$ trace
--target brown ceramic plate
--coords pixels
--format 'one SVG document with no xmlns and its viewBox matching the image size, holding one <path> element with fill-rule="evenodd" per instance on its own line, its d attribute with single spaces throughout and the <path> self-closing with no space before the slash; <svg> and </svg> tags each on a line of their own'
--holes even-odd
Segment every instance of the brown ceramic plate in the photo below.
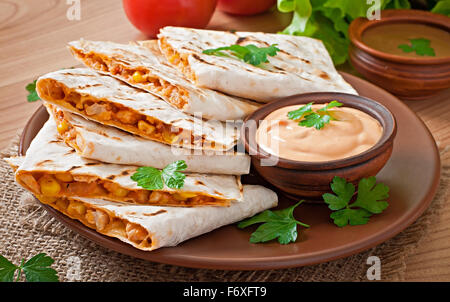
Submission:
<svg viewBox="0 0 450 302">
<path fill-rule="evenodd" d="M 143 252 L 117 240 L 102 235 L 74 220 L 68 218 L 48 206 L 43 205 L 50 214 L 74 231 L 100 245 L 121 253 L 151 261 L 197 268 L 249 270 L 285 268 L 315 264 L 351 255 L 370 248 L 396 235 L 416 220 L 430 204 L 438 186 L 440 173 L 440 159 L 435 143 L 430 133 L 421 120 L 404 104 L 387 92 L 359 78 L 343 73 L 344 78 L 362 95 L 378 101 L 384 105 L 395 115 L 398 125 L 398 131 L 391 158 L 378 175 L 376 179 L 388 185 L 391 189 L 388 209 L 382 214 L 373 216 L 367 225 L 338 228 L 329 219 L 330 212 L 324 204 L 304 204 L 296 209 L 295 216 L 303 222 L 312 225 L 310 229 L 302 231 L 297 242 L 287 245 L 280 245 L 275 241 L 263 244 L 252 244 L 248 242 L 251 233 L 255 228 L 241 230 L 233 225 L 223 227 L 212 232 L 187 241 L 176 247 L 164 248 L 150 252 Z M 32 117 L 25 128 L 21 139 L 19 153 L 23 154 L 48 117 L 46 112 L 42 106 Z M 259 182 L 258 177 L 250 175 L 244 178 L 244 182 Z M 279 207 L 285 207 L 292 203 L 281 198 Z"/>
</svg>

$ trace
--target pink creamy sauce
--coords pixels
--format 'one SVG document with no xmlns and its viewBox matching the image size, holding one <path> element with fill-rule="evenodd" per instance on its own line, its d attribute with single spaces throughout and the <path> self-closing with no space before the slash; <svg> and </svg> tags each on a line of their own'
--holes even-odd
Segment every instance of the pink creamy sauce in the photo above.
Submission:
<svg viewBox="0 0 450 302">
<path fill-rule="evenodd" d="M 285 159 L 308 162 L 322 162 L 347 158 L 361 153 L 373 147 L 379 140 L 383 131 L 381 124 L 374 118 L 367 114 L 357 109 L 346 107 L 337 107 L 333 108 L 329 111 L 336 120 L 331 121 L 319 130 L 298 125 L 298 121 L 289 120 L 287 116 L 288 112 L 299 109 L 302 105 L 295 105 L 281 108 L 269 114 L 260 124 L 256 133 L 256 141 L 261 148 L 269 153 Z M 313 110 L 324 108 L 324 104 L 312 105 Z"/>
</svg>

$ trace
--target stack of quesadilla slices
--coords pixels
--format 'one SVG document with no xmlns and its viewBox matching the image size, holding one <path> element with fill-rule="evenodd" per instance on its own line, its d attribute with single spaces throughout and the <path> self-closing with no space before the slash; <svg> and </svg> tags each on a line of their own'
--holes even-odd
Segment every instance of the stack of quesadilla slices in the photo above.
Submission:
<svg viewBox="0 0 450 302">
<path fill-rule="evenodd" d="M 165 246 L 171 246 L 219 227 L 236 222 L 277 205 L 277 195 L 267 188 L 240 184 L 240 176 L 250 172 L 250 157 L 235 150 L 238 142 L 241 122 L 246 116 L 261 106 L 260 102 L 268 102 L 284 96 L 320 90 L 355 92 L 337 73 L 326 50 L 320 42 L 307 38 L 257 33 L 233 33 L 168 27 L 161 30 L 159 40 L 124 44 L 80 40 L 68 43 L 72 54 L 88 67 L 55 71 L 42 76 L 37 80 L 37 91 L 51 117 L 32 142 L 25 156 L 6 159 L 15 170 L 17 182 L 32 193 L 42 202 L 104 235 L 115 237 L 139 249 L 149 251 Z M 270 59 L 270 63 L 263 69 L 229 58 L 203 55 L 202 51 L 207 48 L 225 46 L 235 44 L 250 43 L 259 45 L 277 44 L 283 53 Z M 142 180 L 137 178 L 146 173 L 155 176 Z M 173 175 L 181 175 L 182 183 L 174 181 Z"/>
</svg>

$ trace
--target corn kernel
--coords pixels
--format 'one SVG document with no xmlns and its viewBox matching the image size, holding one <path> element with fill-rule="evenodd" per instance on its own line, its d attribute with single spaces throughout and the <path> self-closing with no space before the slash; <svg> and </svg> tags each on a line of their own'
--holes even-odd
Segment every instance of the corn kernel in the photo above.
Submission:
<svg viewBox="0 0 450 302">
<path fill-rule="evenodd" d="M 86 208 L 82 203 L 73 201 L 75 202 L 72 202 L 68 205 L 67 212 L 72 215 L 80 216 L 85 214 L 86 212 Z"/>
<path fill-rule="evenodd" d="M 155 126 L 149 124 L 142 120 L 141 119 L 138 123 L 138 129 L 144 132 L 148 135 L 152 134 L 155 130 L 156 129 Z"/>
<path fill-rule="evenodd" d="M 176 198 L 178 200 L 184 200 L 197 196 L 197 193 L 193 193 L 187 192 L 186 193 L 182 192 L 183 193 L 180 192 L 173 194 L 174 198 Z"/>
<path fill-rule="evenodd" d="M 129 191 L 125 189 L 114 183 L 105 183 L 104 186 L 109 192 L 118 197 L 124 197 L 128 195 Z"/>
<path fill-rule="evenodd" d="M 137 83 L 141 83 L 145 81 L 144 77 L 143 76 L 139 71 L 135 71 L 133 75 L 132 76 L 133 81 Z"/>
<path fill-rule="evenodd" d="M 67 173 L 57 173 L 56 175 L 55 173 L 55 177 L 58 181 L 59 180 L 63 182 L 72 182 L 74 180 L 71 174 Z"/>
<path fill-rule="evenodd" d="M 69 128 L 69 126 L 67 122 L 67 121 L 64 120 L 62 121 L 58 124 L 57 129 L 58 133 L 61 134 L 65 133 Z"/>
<path fill-rule="evenodd" d="M 162 136 L 165 141 L 171 144 L 175 143 L 178 139 L 179 137 L 174 133 L 167 131 L 163 131 Z"/>
<path fill-rule="evenodd" d="M 60 192 L 61 188 L 60 184 L 51 176 L 47 175 L 48 176 L 44 176 L 39 179 L 39 186 L 40 184 L 42 194 L 50 197 L 55 196 Z"/>
</svg>

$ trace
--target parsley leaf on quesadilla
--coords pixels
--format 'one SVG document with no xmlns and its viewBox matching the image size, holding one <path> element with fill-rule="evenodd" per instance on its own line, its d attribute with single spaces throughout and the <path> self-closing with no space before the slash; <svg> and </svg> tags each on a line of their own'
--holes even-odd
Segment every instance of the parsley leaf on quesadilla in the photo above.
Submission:
<svg viewBox="0 0 450 302">
<path fill-rule="evenodd" d="M 36 91 L 36 84 L 37 80 L 32 81 L 34 82 L 28 84 L 26 87 L 26 89 L 29 93 L 27 97 L 27 101 L 30 102 L 34 102 L 40 99 Z"/>
<path fill-rule="evenodd" d="M 179 160 L 167 165 L 164 169 L 160 170 L 152 167 L 139 167 L 136 173 L 131 176 L 132 180 L 137 182 L 138 186 L 148 190 L 160 190 L 164 188 L 164 183 L 168 188 L 179 189 L 184 186 L 185 174 L 179 172 L 185 170 L 187 166 L 184 160 Z"/>
<path fill-rule="evenodd" d="M 389 196 L 389 187 L 381 183 L 376 184 L 376 177 L 362 178 L 358 185 L 358 191 L 356 199 L 354 202 L 350 203 L 355 193 L 355 186 L 351 183 L 347 183 L 346 179 L 335 176 L 331 185 L 331 189 L 336 195 L 329 193 L 323 194 L 323 199 L 330 209 L 334 211 L 330 216 L 336 225 L 340 227 L 348 225 L 357 225 L 366 224 L 371 216 L 374 214 L 378 214 L 388 207 L 388 203 L 385 201 Z"/>
<path fill-rule="evenodd" d="M 269 62 L 267 56 L 275 56 L 280 49 L 275 46 L 278 44 L 273 44 L 268 47 L 258 47 L 252 44 L 244 46 L 236 44 L 230 46 L 204 50 L 203 53 L 208 55 L 212 55 L 226 57 L 233 57 L 255 66 L 259 66 L 261 63 L 265 63 Z M 223 52 L 228 51 L 230 52 Z"/>
<path fill-rule="evenodd" d="M 295 242 L 297 238 L 297 224 L 307 228 L 310 226 L 308 225 L 296 220 L 293 215 L 294 209 L 304 201 L 301 201 L 296 204 L 285 209 L 273 211 L 267 210 L 250 218 L 239 223 L 237 227 L 242 228 L 258 223 L 264 223 L 253 232 L 250 238 L 250 243 L 255 243 L 266 242 L 278 238 L 279 244 L 287 244 L 291 242 Z"/>
<path fill-rule="evenodd" d="M 323 108 L 319 109 L 314 112 L 312 108 L 313 102 L 307 104 L 307 105 L 303 106 L 296 110 L 288 112 L 288 119 L 293 120 L 299 120 L 298 126 L 310 127 L 314 127 L 318 130 L 322 129 L 324 126 L 332 120 L 336 120 L 328 110 L 335 107 L 340 107 L 344 104 L 334 100 L 324 106 Z"/>
</svg>

